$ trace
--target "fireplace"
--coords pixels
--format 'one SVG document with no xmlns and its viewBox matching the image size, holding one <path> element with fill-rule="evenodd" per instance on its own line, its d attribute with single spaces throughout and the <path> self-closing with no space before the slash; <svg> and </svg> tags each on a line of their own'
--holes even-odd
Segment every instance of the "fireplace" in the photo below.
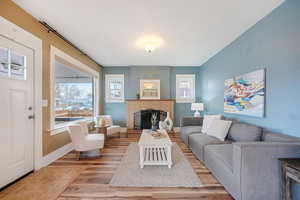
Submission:
<svg viewBox="0 0 300 200">
<path fill-rule="evenodd" d="M 161 111 L 170 113 L 170 118 L 174 120 L 174 107 L 175 101 L 171 99 L 147 100 L 149 99 L 139 99 L 133 100 L 135 99 L 131 100 L 126 100 L 127 108 L 127 127 L 128 129 L 132 129 L 136 128 L 141 129 L 141 125 L 140 125 L 141 120 L 140 116 L 135 118 L 137 118 L 136 120 L 140 120 L 140 121 L 135 123 L 135 119 L 134 120 L 135 113 L 137 113 L 141 114 L 140 111 L 146 110 L 148 109 Z"/>
<path fill-rule="evenodd" d="M 157 114 L 158 118 L 158 120 L 156 125 L 158 128 L 158 125 L 159 121 L 164 120 L 167 116 L 167 112 L 166 112 L 159 110 L 148 109 L 144 110 L 141 110 L 134 113 L 134 129 L 140 129 L 138 130 L 147 129 L 151 129 L 152 124 L 151 123 L 151 118 L 153 114 Z"/>
</svg>

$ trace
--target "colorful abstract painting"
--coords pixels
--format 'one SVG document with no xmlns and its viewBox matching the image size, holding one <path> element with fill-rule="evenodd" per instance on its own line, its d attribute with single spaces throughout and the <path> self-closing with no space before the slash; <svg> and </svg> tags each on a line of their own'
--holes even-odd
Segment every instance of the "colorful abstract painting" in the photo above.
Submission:
<svg viewBox="0 0 300 200">
<path fill-rule="evenodd" d="M 249 73 L 226 80 L 225 79 L 224 102 L 224 112 L 228 113 L 232 113 L 252 116 L 257 117 L 264 117 L 265 92 L 265 69 L 260 70 Z"/>
</svg>

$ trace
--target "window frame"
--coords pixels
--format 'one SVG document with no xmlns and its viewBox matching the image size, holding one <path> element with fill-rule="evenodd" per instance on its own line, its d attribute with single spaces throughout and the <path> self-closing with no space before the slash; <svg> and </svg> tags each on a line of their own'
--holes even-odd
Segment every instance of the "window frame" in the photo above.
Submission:
<svg viewBox="0 0 300 200">
<path fill-rule="evenodd" d="M 196 99 L 195 94 L 195 81 L 196 75 L 194 74 L 176 74 L 176 103 L 194 103 Z M 189 98 L 181 98 L 179 95 L 179 84 L 181 80 L 186 80 L 191 81 L 192 85 L 191 84 L 192 96 Z"/>
<path fill-rule="evenodd" d="M 75 122 L 86 121 L 93 121 L 94 117 L 98 115 L 99 113 L 99 96 L 100 90 L 99 92 L 100 84 L 100 73 L 90 67 L 89 66 L 82 63 L 81 62 L 51 45 L 50 50 L 50 127 L 49 132 L 50 130 L 50 135 L 54 135 L 65 132 L 67 130 L 67 126 Z M 89 119 L 84 119 L 76 120 L 71 122 L 67 122 L 59 124 L 55 124 L 55 83 L 56 85 L 55 76 L 55 62 L 57 58 L 58 58 L 68 63 L 74 68 L 85 72 L 93 76 L 94 104 L 93 116 Z"/>
<path fill-rule="evenodd" d="M 125 89 L 124 83 L 125 85 L 124 78 L 124 74 L 105 74 L 105 102 L 108 103 L 123 103 L 125 100 L 124 87 Z M 121 97 L 119 98 L 110 98 L 109 93 L 110 88 L 109 87 L 109 82 L 112 80 L 117 80 L 121 82 L 122 82 L 121 95 Z"/>
</svg>

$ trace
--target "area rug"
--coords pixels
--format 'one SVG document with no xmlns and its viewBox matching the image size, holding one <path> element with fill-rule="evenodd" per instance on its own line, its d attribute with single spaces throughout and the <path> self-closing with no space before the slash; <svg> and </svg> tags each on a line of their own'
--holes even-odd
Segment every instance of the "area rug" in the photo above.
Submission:
<svg viewBox="0 0 300 200">
<path fill-rule="evenodd" d="M 173 164 L 171 170 L 166 166 L 145 166 L 141 170 L 139 163 L 139 149 L 137 143 L 131 143 L 128 147 L 127 151 L 123 158 L 119 167 L 110 182 L 110 186 L 125 187 L 199 187 L 203 186 L 202 182 L 194 171 L 191 165 L 177 144 L 173 142 L 172 151 L 172 158 Z"/>
</svg>

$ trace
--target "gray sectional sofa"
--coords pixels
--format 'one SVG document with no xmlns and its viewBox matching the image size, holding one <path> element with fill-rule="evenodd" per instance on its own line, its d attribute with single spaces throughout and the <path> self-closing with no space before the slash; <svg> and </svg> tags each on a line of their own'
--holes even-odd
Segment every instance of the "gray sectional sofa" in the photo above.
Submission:
<svg viewBox="0 0 300 200">
<path fill-rule="evenodd" d="M 240 122 L 232 119 L 225 119 L 233 122 L 230 129 L 226 140 L 222 141 L 214 137 L 201 133 L 203 118 L 184 117 L 181 121 L 181 138 L 190 148 L 195 156 L 204 163 L 206 167 L 210 170 L 217 179 L 236 200 L 277 200 L 281 199 L 281 168 L 278 158 L 283 157 L 300 157 L 300 138 L 290 136 L 271 132 L 259 127 Z"/>
</svg>

